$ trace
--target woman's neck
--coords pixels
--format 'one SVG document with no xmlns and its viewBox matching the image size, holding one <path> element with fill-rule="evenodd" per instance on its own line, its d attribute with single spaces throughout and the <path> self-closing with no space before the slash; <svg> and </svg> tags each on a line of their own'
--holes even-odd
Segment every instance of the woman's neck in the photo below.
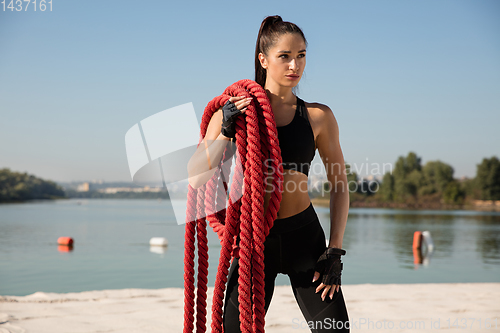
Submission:
<svg viewBox="0 0 500 333">
<path fill-rule="evenodd" d="M 280 86 L 274 87 L 266 84 L 265 90 L 270 101 L 271 105 L 279 107 L 279 106 L 288 104 L 289 105 L 294 105 L 297 97 L 293 95 L 291 87 L 286 87 Z"/>
</svg>

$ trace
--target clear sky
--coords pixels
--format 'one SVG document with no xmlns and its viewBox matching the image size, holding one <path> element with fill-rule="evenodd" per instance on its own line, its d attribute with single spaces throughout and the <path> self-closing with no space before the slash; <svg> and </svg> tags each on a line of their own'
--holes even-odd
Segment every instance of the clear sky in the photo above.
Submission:
<svg viewBox="0 0 500 333">
<path fill-rule="evenodd" d="M 146 117 L 169 108 L 192 102 L 200 119 L 206 104 L 231 84 L 241 79 L 254 79 L 253 58 L 258 30 L 264 17 L 277 14 L 301 27 L 308 41 L 307 63 L 298 94 L 304 101 L 324 103 L 331 108 L 339 124 L 341 144 L 346 162 L 371 170 L 374 163 L 394 163 L 398 157 L 414 151 L 423 161 L 440 160 L 453 166 L 457 177 L 475 175 L 477 165 L 485 157 L 500 156 L 500 0 L 434 0 L 305 1 L 75 1 L 52 0 L 52 11 L 13 11 L 0 9 L 0 166 L 57 181 L 87 180 L 130 181 L 124 138 L 128 129 Z M 181 139 L 184 133 L 180 130 L 172 136 Z M 359 174 L 370 174 L 364 168 Z"/>
</svg>

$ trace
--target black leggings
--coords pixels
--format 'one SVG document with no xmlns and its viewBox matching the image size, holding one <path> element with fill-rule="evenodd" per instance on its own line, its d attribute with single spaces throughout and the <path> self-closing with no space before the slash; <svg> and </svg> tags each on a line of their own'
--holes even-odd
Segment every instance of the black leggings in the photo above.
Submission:
<svg viewBox="0 0 500 333">
<path fill-rule="evenodd" d="M 311 203 L 307 209 L 293 216 L 276 220 L 265 241 L 264 259 L 265 269 L 265 308 L 266 314 L 272 298 L 275 284 L 275 279 L 278 273 L 287 274 L 290 279 L 292 289 L 299 306 L 306 320 L 298 318 L 291 319 L 290 328 L 310 328 L 313 333 L 326 332 L 335 329 L 341 332 L 349 332 L 348 314 L 342 293 L 342 288 L 334 292 L 333 299 L 329 299 L 329 292 L 323 302 L 321 298 L 322 290 L 316 294 L 315 290 L 320 283 L 320 279 L 313 284 L 314 266 L 319 257 L 326 250 L 325 234 L 314 209 Z M 225 333 L 241 332 L 240 328 L 238 300 L 238 259 L 235 258 L 231 264 L 224 306 L 223 324 Z"/>
</svg>

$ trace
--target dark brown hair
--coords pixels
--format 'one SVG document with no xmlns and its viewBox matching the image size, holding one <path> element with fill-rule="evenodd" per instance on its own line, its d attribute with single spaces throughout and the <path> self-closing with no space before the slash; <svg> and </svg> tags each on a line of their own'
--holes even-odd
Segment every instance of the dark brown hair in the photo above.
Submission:
<svg viewBox="0 0 500 333">
<path fill-rule="evenodd" d="M 307 41 L 301 29 L 296 24 L 289 22 L 284 22 L 278 14 L 273 16 L 267 16 L 262 22 L 257 38 L 255 56 L 255 81 L 261 85 L 264 88 L 266 80 L 266 70 L 262 67 L 258 56 L 261 52 L 267 56 L 269 51 L 283 34 L 290 33 L 297 33 L 303 38 L 307 48 Z"/>
</svg>

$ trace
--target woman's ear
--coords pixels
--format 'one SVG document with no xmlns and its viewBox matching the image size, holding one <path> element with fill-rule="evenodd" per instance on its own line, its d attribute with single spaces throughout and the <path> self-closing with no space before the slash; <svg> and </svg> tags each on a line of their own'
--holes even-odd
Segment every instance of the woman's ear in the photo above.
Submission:
<svg viewBox="0 0 500 333">
<path fill-rule="evenodd" d="M 259 53 L 259 55 L 258 55 L 261 66 L 265 69 L 267 69 L 267 60 L 263 53 Z"/>
</svg>

